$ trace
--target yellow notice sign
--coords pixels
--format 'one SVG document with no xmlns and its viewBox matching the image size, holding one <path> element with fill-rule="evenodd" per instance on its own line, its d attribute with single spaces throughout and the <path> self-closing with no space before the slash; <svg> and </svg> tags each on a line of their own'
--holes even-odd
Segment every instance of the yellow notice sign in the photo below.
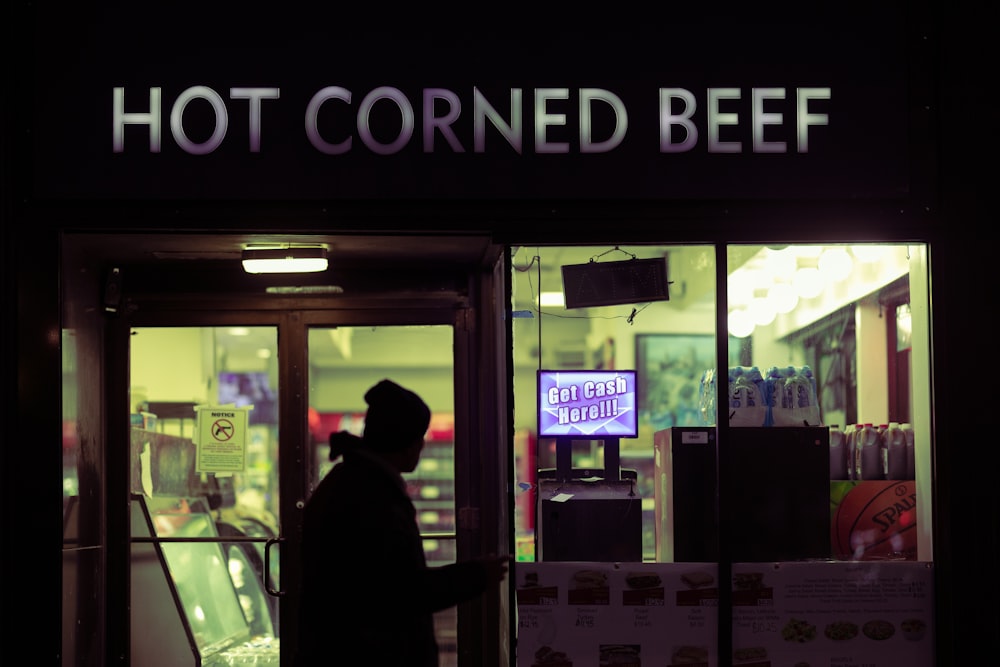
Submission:
<svg viewBox="0 0 1000 667">
<path fill-rule="evenodd" d="M 197 449 L 196 472 L 203 473 L 225 473 L 244 472 L 246 468 L 246 460 L 248 433 L 248 413 L 254 406 L 196 406 L 197 422 L 194 442 Z"/>
</svg>

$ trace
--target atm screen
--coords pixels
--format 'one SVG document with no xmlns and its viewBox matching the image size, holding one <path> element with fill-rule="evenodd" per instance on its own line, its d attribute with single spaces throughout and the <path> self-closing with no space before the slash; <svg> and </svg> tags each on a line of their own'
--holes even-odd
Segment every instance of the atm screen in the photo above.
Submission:
<svg viewBox="0 0 1000 667">
<path fill-rule="evenodd" d="M 607 437 L 633 438 L 638 436 L 636 370 L 538 370 L 537 375 L 538 407 L 538 437 L 566 437 L 586 439 L 599 439 Z"/>
</svg>

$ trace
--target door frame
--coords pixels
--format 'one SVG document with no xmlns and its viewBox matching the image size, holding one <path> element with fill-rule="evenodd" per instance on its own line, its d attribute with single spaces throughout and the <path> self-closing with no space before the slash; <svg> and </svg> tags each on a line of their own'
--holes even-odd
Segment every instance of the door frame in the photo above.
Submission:
<svg viewBox="0 0 1000 667">
<path fill-rule="evenodd" d="M 278 334 L 279 402 L 279 519 L 282 560 L 294 563 L 299 557 L 302 511 L 309 471 L 303 465 L 308 434 L 308 328 L 316 326 L 452 325 L 454 341 L 455 442 L 455 502 L 458 515 L 475 519 L 459 520 L 456 532 L 457 559 L 504 550 L 497 540 L 509 531 L 492 534 L 482 531 L 484 510 L 487 517 L 495 513 L 498 495 L 490 496 L 489 488 L 502 490 L 503 465 L 491 465 L 483 450 L 496 455 L 509 449 L 501 433 L 495 433 L 490 443 L 483 442 L 483 424 L 495 424 L 504 417 L 495 413 L 507 405 L 494 397 L 496 381 L 478 383 L 484 346 L 477 337 L 483 323 L 466 298 L 445 295 L 441 298 L 413 299 L 336 300 L 305 297 L 203 299 L 167 294 L 133 303 L 106 331 L 106 350 L 129 350 L 130 331 L 133 327 L 234 326 L 275 326 Z M 130 526 L 127 503 L 115 501 L 128 496 L 129 429 L 127 396 L 130 384 L 128 354 L 106 353 L 108 379 L 105 405 L 108 428 L 108 460 L 112 469 L 108 486 L 108 644 L 120 646 L 124 656 L 130 654 L 129 571 Z M 500 644 L 510 633 L 499 626 L 505 619 L 504 609 L 492 610 L 498 603 L 506 608 L 508 597 L 501 591 L 499 599 L 492 595 L 458 606 L 459 665 L 481 664 L 482 656 L 506 654 Z M 297 568 L 283 568 L 279 609 L 282 638 L 291 640 L 297 624 L 298 589 Z M 491 280 L 489 285 L 476 283 L 485 292 L 493 291 Z M 283 664 L 289 664 L 287 651 L 282 658 Z"/>
</svg>

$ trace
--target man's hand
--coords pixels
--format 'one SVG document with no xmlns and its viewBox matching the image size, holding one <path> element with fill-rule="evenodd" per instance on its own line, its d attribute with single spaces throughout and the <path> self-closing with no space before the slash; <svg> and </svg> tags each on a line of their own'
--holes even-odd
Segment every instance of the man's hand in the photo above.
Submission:
<svg viewBox="0 0 1000 667">
<path fill-rule="evenodd" d="M 508 573 L 509 565 L 513 560 L 513 557 L 509 555 L 500 555 L 491 554 L 479 560 L 485 568 L 488 583 L 499 583 L 503 581 Z"/>
</svg>

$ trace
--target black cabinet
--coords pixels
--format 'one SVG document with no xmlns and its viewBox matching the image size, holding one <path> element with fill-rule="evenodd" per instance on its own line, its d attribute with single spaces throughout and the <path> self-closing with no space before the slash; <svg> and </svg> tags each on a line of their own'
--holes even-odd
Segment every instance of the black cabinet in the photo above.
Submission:
<svg viewBox="0 0 1000 667">
<path fill-rule="evenodd" d="M 728 437 L 718 439 L 715 427 L 678 427 L 655 434 L 657 534 L 657 560 L 669 562 L 717 561 L 724 558 L 733 562 L 757 562 L 825 559 L 831 558 L 830 531 L 829 431 L 828 427 L 745 427 L 728 429 Z"/>
</svg>

